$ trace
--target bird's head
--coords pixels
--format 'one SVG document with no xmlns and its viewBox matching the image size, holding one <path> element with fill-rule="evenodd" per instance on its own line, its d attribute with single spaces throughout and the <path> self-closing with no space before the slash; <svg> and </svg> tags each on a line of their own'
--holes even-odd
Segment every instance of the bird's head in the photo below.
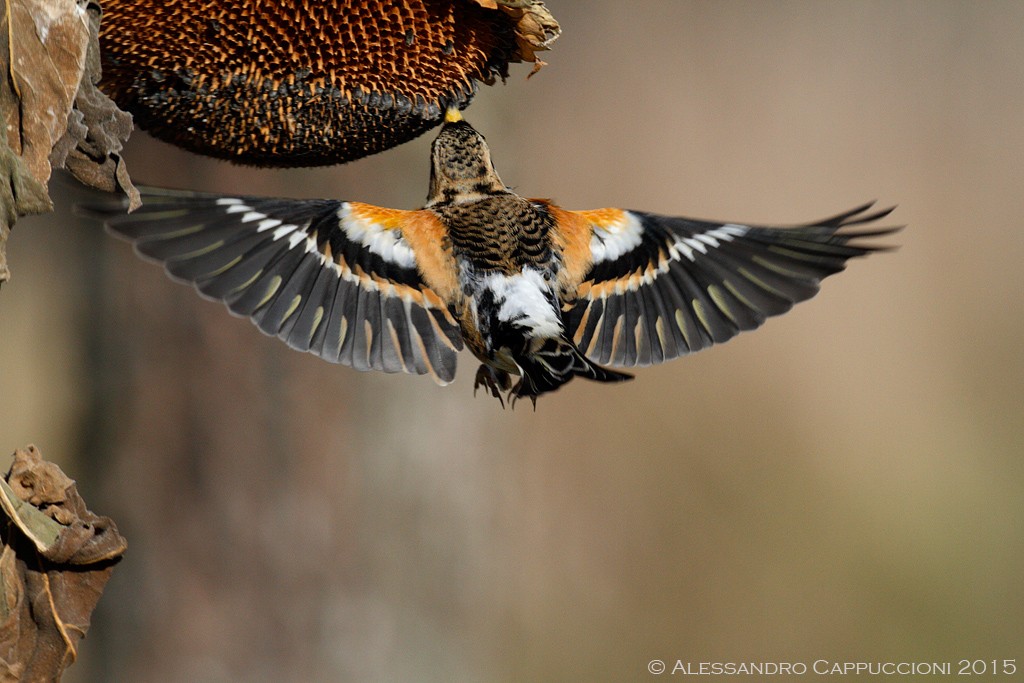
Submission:
<svg viewBox="0 0 1024 683">
<path fill-rule="evenodd" d="M 458 110 L 449 109 L 445 117 L 445 122 L 432 146 L 430 189 L 426 206 L 441 203 L 456 203 L 475 200 L 507 190 L 494 169 L 491 159 L 489 148 L 484 137 L 462 118 Z"/>
</svg>

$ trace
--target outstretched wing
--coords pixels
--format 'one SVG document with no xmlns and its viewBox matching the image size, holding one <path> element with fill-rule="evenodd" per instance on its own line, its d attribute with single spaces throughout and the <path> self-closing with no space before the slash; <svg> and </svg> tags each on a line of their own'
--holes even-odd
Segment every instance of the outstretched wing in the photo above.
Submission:
<svg viewBox="0 0 1024 683">
<path fill-rule="evenodd" d="M 442 385 L 454 379 L 457 351 L 463 347 L 459 327 L 439 295 L 425 283 L 418 268 L 418 258 L 435 262 L 443 256 L 436 232 L 440 227 L 428 212 L 391 210 L 352 202 L 223 196 L 143 187 L 143 206 L 131 215 L 95 207 L 91 213 L 102 213 L 108 227 L 115 233 L 134 242 L 137 253 L 160 262 L 173 278 L 193 284 L 204 296 L 223 301 L 232 313 L 250 318 L 264 333 L 279 337 L 293 347 L 357 369 L 430 374 Z"/>
<path fill-rule="evenodd" d="M 568 300 L 562 313 L 567 329 L 583 352 L 597 362 L 625 367 L 658 363 L 728 340 L 740 332 L 760 326 L 766 318 L 786 312 L 795 303 L 814 296 L 822 279 L 844 269 L 847 260 L 881 248 L 860 243 L 861 239 L 889 234 L 900 228 L 872 228 L 839 232 L 843 228 L 868 224 L 889 214 L 892 209 L 870 212 L 871 203 L 836 216 L 793 228 L 761 227 L 696 220 L 615 209 L 578 212 L 555 210 L 567 279 L 562 284 Z"/>
</svg>

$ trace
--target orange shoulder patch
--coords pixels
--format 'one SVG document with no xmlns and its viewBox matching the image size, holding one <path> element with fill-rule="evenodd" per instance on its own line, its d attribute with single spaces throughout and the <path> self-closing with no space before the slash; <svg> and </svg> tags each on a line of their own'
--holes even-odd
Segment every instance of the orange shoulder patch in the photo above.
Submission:
<svg viewBox="0 0 1024 683">
<path fill-rule="evenodd" d="M 559 282 L 563 294 L 575 293 L 592 265 L 591 239 L 595 227 L 611 229 L 625 220 L 625 211 L 615 208 L 610 208 L 582 211 L 571 211 L 545 202 L 549 211 L 556 221 L 553 240 L 563 259 L 563 269 L 560 275 Z"/>
<path fill-rule="evenodd" d="M 353 217 L 376 224 L 382 228 L 391 230 L 402 229 L 410 219 L 410 215 L 418 212 L 387 208 L 359 202 L 348 202 L 349 209 Z"/>
<path fill-rule="evenodd" d="M 405 211 L 400 228 L 404 237 L 415 253 L 418 267 L 425 282 L 446 304 L 454 303 L 458 294 L 457 269 L 445 226 L 435 214 L 429 210 Z"/>
<path fill-rule="evenodd" d="M 578 215 L 584 220 L 594 226 L 612 230 L 618 225 L 622 224 L 625 219 L 625 213 L 622 209 L 614 208 L 604 208 L 600 209 L 571 212 Z"/>
</svg>

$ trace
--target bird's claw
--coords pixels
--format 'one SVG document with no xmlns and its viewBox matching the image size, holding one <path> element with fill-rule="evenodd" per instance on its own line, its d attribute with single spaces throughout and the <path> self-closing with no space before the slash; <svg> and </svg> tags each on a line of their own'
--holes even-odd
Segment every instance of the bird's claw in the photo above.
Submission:
<svg viewBox="0 0 1024 683">
<path fill-rule="evenodd" d="M 496 369 L 481 363 L 476 374 L 474 385 L 474 397 L 478 389 L 482 386 L 494 397 L 498 399 L 504 409 L 505 405 L 502 393 L 509 391 L 511 384 L 509 373 Z"/>
</svg>

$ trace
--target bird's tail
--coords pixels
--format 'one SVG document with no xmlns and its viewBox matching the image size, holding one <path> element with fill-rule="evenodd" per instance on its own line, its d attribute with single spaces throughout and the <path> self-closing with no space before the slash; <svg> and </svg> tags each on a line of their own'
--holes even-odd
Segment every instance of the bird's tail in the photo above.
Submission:
<svg viewBox="0 0 1024 683">
<path fill-rule="evenodd" d="M 516 359 L 522 374 L 522 380 L 511 390 L 514 397 L 528 397 L 535 401 L 537 396 L 555 390 L 577 376 L 600 382 L 619 382 L 633 379 L 632 375 L 612 370 L 597 364 L 590 360 L 569 340 L 561 338 L 534 339 L 534 348 L 528 353 Z"/>
</svg>

